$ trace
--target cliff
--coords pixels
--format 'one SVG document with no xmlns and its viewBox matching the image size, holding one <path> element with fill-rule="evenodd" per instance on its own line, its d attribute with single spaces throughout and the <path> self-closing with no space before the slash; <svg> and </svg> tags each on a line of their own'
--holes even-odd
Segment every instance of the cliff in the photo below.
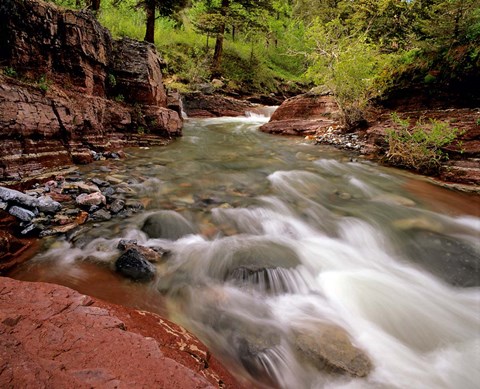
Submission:
<svg viewBox="0 0 480 389">
<path fill-rule="evenodd" d="M 109 32 L 98 23 L 91 13 L 60 9 L 51 4 L 34 0 L 9 0 L 0 4 L 0 66 L 3 70 L 0 81 L 0 181 L 13 181 L 76 163 L 87 163 L 92 161 L 96 153 L 118 150 L 125 146 L 166 144 L 173 138 L 181 135 L 182 122 L 179 109 L 173 110 L 166 107 L 179 106 L 168 99 L 163 85 L 161 69 L 163 61 L 158 57 L 154 45 L 129 39 L 113 40 Z"/>
</svg>

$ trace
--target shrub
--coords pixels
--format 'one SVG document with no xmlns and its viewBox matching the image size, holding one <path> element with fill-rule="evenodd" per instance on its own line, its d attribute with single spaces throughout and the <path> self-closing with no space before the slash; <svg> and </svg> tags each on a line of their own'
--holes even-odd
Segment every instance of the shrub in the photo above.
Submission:
<svg viewBox="0 0 480 389">
<path fill-rule="evenodd" d="M 10 67 L 7 67 L 3 69 L 3 71 L 4 75 L 14 78 L 18 75 L 14 68 Z"/>
<path fill-rule="evenodd" d="M 50 86 L 50 82 L 45 75 L 42 75 L 38 80 L 36 83 L 36 85 L 43 93 L 47 92 Z"/>
<path fill-rule="evenodd" d="M 397 124 L 397 128 L 387 130 L 387 134 L 386 139 L 389 145 L 389 149 L 386 155 L 387 160 L 398 165 L 414 169 L 418 171 L 430 172 L 434 172 L 438 171 L 442 160 L 449 158 L 441 149 L 455 140 L 462 133 L 456 128 L 452 128 L 449 123 L 432 119 L 427 123 L 420 118 L 411 129 L 408 120 L 400 119 L 396 113 L 392 113 L 392 120 Z"/>
</svg>

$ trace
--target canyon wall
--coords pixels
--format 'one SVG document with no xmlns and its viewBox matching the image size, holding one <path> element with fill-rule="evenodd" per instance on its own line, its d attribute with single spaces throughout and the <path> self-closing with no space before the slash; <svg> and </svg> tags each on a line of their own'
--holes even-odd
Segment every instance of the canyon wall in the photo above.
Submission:
<svg viewBox="0 0 480 389">
<path fill-rule="evenodd" d="M 163 64 L 153 45 L 128 39 L 114 40 L 106 29 L 101 26 L 90 12 L 65 10 L 43 1 L 27 0 L 7 0 L 0 7 L 0 74 L 0 125 L 0 182 L 13 182 L 23 178 L 77 163 L 90 163 L 96 154 L 108 151 L 116 151 L 126 146 L 163 145 L 181 134 L 182 121 L 179 110 L 167 109 L 178 104 L 169 100 L 163 85 L 161 69 Z"/>
</svg>

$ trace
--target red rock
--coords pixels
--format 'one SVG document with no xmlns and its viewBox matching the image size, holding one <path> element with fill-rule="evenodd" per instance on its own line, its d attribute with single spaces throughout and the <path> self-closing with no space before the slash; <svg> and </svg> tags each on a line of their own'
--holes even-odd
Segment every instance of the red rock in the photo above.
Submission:
<svg viewBox="0 0 480 389">
<path fill-rule="evenodd" d="M 260 127 L 261 131 L 274 134 L 289 135 L 298 135 L 302 136 L 311 135 L 315 135 L 323 133 L 330 127 L 338 128 L 340 124 L 339 119 L 339 109 L 337 104 L 332 96 L 328 94 L 317 95 L 311 94 L 303 94 L 291 98 L 282 103 L 273 114 L 269 122 Z"/>
<path fill-rule="evenodd" d="M 0 211 L 0 275 L 5 274 L 8 270 L 32 257 L 38 251 L 38 239 L 33 238 L 19 237 L 15 236 L 12 230 L 17 223 L 17 219 L 3 211 Z"/>
<path fill-rule="evenodd" d="M 131 40 L 113 41 L 108 30 L 102 27 L 90 12 L 79 12 L 58 8 L 53 4 L 35 0 L 13 0 L 6 3 L 0 13 L 6 36 L 1 36 L 2 58 L 5 65 L 14 68 L 21 76 L 37 81 L 42 77 L 47 77 L 46 90 L 38 88 L 34 82 L 27 83 L 0 75 L 0 179 L 9 181 L 39 174 L 76 163 L 83 164 L 93 162 L 91 151 L 112 151 L 127 146 L 143 145 L 146 141 L 136 135 L 140 126 L 152 134 L 149 139 L 156 145 L 166 144 L 171 137 L 181 136 L 182 120 L 177 112 L 167 109 L 167 98 L 162 82 L 161 61 L 152 45 Z M 106 96 L 117 97 L 120 93 L 131 105 L 109 100 Z"/>
<path fill-rule="evenodd" d="M 310 94 L 302 94 L 288 99 L 281 104 L 273 114 L 270 121 L 301 119 L 311 120 L 328 118 L 332 120 L 338 119 L 339 112 L 339 108 L 332 95 L 328 94 L 322 94 L 318 95 Z"/>
<path fill-rule="evenodd" d="M 79 388 L 101 387 L 132 388 L 136 387 L 155 388 L 230 388 L 242 387 L 209 353 L 206 347 L 184 329 L 156 315 L 106 303 L 78 293 L 68 288 L 51 284 L 22 282 L 2 277 L 0 284 L 0 387 L 36 387 Z"/>
</svg>

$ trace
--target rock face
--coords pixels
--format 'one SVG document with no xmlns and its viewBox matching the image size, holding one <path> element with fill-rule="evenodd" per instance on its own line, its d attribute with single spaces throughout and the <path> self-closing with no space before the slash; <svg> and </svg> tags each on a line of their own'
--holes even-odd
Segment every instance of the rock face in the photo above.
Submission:
<svg viewBox="0 0 480 389">
<path fill-rule="evenodd" d="M 112 73 L 115 75 L 115 85 L 113 88 L 117 94 L 124 96 L 126 102 L 134 104 L 136 103 L 166 107 L 167 101 L 167 96 L 162 81 L 162 76 L 161 69 L 163 63 L 156 53 L 154 45 L 147 43 L 137 41 L 127 38 L 115 42 L 113 50 L 113 58 L 111 66 Z"/>
<path fill-rule="evenodd" d="M 68 288 L 49 284 L 20 282 L 7 278 L 1 278 L 0 286 L 0 387 L 52 387 L 56 388 L 65 387 L 74 388 L 107 387 L 128 388 L 139 387 L 172 388 L 239 388 L 243 387 L 210 355 L 208 350 L 192 335 L 182 328 L 154 314 L 108 304 L 78 293 Z"/>
<path fill-rule="evenodd" d="M 272 116 L 269 122 L 261 127 L 261 131 L 274 134 L 287 135 L 321 135 L 326 132 L 329 128 L 340 128 L 339 113 L 339 108 L 333 97 L 328 93 L 318 94 L 308 93 L 293 97 L 287 100 L 279 106 Z"/>
<path fill-rule="evenodd" d="M 0 6 L 0 61 L 8 66 L 11 75 L 21 76 L 22 80 L 0 75 L 0 180 L 10 181 L 75 163 L 87 163 L 93 161 L 95 153 L 116 150 L 124 146 L 165 144 L 174 137 L 181 135 L 182 120 L 176 111 L 167 108 L 167 97 L 162 83 L 161 61 L 152 45 L 127 39 L 113 41 L 108 31 L 102 27 L 90 13 L 58 9 L 52 4 L 31 0 L 10 0 Z"/>
</svg>

